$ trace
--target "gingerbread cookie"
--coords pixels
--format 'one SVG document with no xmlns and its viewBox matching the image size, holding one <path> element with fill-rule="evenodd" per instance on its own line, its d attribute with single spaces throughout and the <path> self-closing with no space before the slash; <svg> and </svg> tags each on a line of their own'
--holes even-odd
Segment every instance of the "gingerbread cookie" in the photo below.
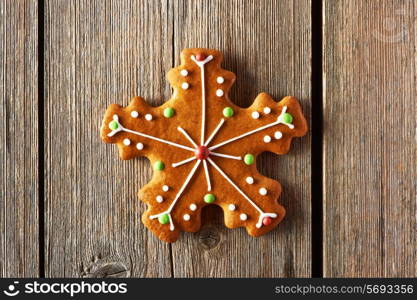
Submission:
<svg viewBox="0 0 417 300">
<path fill-rule="evenodd" d="M 307 131 L 307 124 L 298 101 L 293 97 L 286 97 L 277 103 L 266 93 L 259 94 L 252 105 L 246 109 L 238 107 L 228 99 L 228 93 L 235 79 L 235 75 L 231 72 L 221 69 L 222 54 L 218 51 L 207 49 L 185 49 L 181 54 L 181 65 L 169 71 L 168 79 L 174 90 L 172 98 L 160 107 L 149 106 L 142 98 L 136 96 L 126 108 L 115 104 L 110 105 L 105 114 L 101 130 L 101 137 L 104 142 L 117 144 L 121 159 L 129 159 L 139 156 L 145 156 L 151 161 L 154 171 L 153 179 L 139 191 L 139 198 L 147 204 L 148 208 L 142 217 L 143 223 L 162 240 L 169 242 L 177 241 L 180 231 L 194 232 L 200 229 L 202 208 L 213 203 L 223 208 L 225 224 L 228 228 L 245 227 L 250 236 L 258 236 L 264 234 L 274 228 L 284 218 L 285 210 L 277 201 L 281 191 L 281 185 L 276 181 L 261 175 L 256 168 L 256 156 L 265 151 L 283 154 L 288 152 L 292 138 L 305 135 Z"/>
</svg>

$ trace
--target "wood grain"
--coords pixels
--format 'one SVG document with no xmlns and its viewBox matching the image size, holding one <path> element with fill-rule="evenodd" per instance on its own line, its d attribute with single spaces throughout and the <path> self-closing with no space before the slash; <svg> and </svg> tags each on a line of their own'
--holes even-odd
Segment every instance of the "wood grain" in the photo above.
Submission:
<svg viewBox="0 0 417 300">
<path fill-rule="evenodd" d="M 0 277 L 34 277 L 39 275 L 38 175 L 38 59 L 37 39 L 38 29 L 36 1 L 8 1 L 0 1 L 0 154 L 0 183 Z"/>
<path fill-rule="evenodd" d="M 310 98 L 311 14 L 309 1 L 271 1 L 174 1 L 174 47 L 175 63 L 178 64 L 180 51 L 184 48 L 201 47 L 218 49 L 224 52 L 225 58 L 223 67 L 237 74 L 237 80 L 230 96 L 236 104 L 246 107 L 250 105 L 258 93 L 265 91 L 269 93 L 277 100 L 286 95 L 293 95 L 300 99 L 306 116 L 309 120 L 311 102 Z M 262 173 L 281 182 L 284 191 L 279 201 L 288 209 L 286 219 L 273 232 L 258 238 L 249 237 L 243 229 L 230 230 L 224 227 L 222 211 L 214 207 L 207 207 L 203 213 L 203 229 L 195 234 L 183 234 L 179 241 L 172 245 L 173 272 L 175 277 L 304 277 L 311 276 L 311 220 L 310 167 L 311 163 L 310 136 L 300 139 L 295 139 L 290 154 L 278 157 L 269 153 L 262 155 L 258 167 Z"/>
<path fill-rule="evenodd" d="M 414 1 L 324 1 L 324 176 L 324 277 L 417 277 L 416 168 L 416 51 L 417 6 Z"/>
<path fill-rule="evenodd" d="M 47 277 L 118 277 L 122 276 L 145 277 L 171 277 L 170 246 L 159 241 L 141 224 L 140 217 L 146 207 L 136 198 L 137 190 L 150 179 L 151 170 L 148 162 L 143 159 L 120 161 L 116 147 L 103 144 L 99 136 L 99 130 L 105 110 L 110 103 L 127 104 L 131 97 L 139 94 L 155 105 L 160 104 L 169 97 L 169 87 L 165 79 L 165 71 L 172 66 L 172 9 L 167 1 L 86 1 L 47 0 L 45 11 L 45 67 L 45 110 L 46 172 L 45 176 L 46 202 L 46 260 L 45 271 Z"/>
</svg>

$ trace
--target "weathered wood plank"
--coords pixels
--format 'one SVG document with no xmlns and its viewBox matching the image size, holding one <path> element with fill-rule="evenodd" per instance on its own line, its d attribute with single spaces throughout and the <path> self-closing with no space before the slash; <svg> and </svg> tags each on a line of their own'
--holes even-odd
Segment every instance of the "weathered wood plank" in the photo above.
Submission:
<svg viewBox="0 0 417 300">
<path fill-rule="evenodd" d="M 0 151 L 0 183 L 0 277 L 34 277 L 39 275 L 38 186 L 38 62 L 38 32 L 37 5 L 36 1 L 8 1 L 2 0 L 0 4 Z"/>
<path fill-rule="evenodd" d="M 46 27 L 45 31 L 46 45 L 46 103 L 45 107 L 46 131 L 46 275 L 50 277 L 105 276 L 171 277 L 169 245 L 159 241 L 141 224 L 140 217 L 146 207 L 136 198 L 137 190 L 150 179 L 151 171 L 148 163 L 143 158 L 126 162 L 119 159 L 116 147 L 102 144 L 99 133 L 104 111 L 110 103 L 127 104 L 131 97 L 139 94 L 154 104 L 161 104 L 169 95 L 169 87 L 165 79 L 165 71 L 172 66 L 172 11 L 167 1 L 89 1 L 59 1 L 46 1 Z"/>
<path fill-rule="evenodd" d="M 214 48 L 224 51 L 225 59 L 223 67 L 237 73 L 237 80 L 230 96 L 235 103 L 242 106 L 249 106 L 257 94 L 263 91 L 270 93 L 277 100 L 286 95 L 293 95 L 300 99 L 306 116 L 309 118 L 311 104 L 310 99 L 311 14 L 309 1 L 271 1 L 174 1 L 174 26 L 175 63 L 179 64 L 179 55 L 182 48 L 199 47 Z M 288 209 L 286 219 L 273 232 L 258 238 L 252 238 L 242 229 L 230 230 L 224 227 L 222 212 L 215 207 L 208 207 L 203 214 L 203 229 L 197 234 L 183 234 L 179 241 L 172 245 L 174 277 L 276 277 L 311 276 L 311 220 L 310 167 L 311 163 L 310 136 L 300 139 L 295 139 L 290 154 L 278 157 L 269 153 L 263 155 L 258 165 L 262 173 L 281 182 L 284 191 L 279 201 Z"/>
<path fill-rule="evenodd" d="M 417 276 L 416 169 L 416 61 L 416 50 L 417 7 L 414 1 L 324 1 L 324 8 L 324 198 L 324 275 L 328 277 L 388 277 Z"/>
</svg>

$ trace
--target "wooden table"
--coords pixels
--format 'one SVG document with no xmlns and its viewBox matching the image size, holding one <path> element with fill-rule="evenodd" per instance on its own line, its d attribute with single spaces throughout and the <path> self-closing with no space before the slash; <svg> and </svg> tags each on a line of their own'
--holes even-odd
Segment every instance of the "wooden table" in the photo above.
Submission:
<svg viewBox="0 0 417 300">
<path fill-rule="evenodd" d="M 334 277 L 361 276 L 368 277 L 417 276 L 417 238 L 416 89 L 417 6 L 414 1 L 347 1 L 234 0 L 200 1 L 172 0 L 80 1 L 58 0 L 32 1 L 0 0 L 0 183 L 0 276 L 93 277 L 306 277 L 315 276 Z M 263 154 L 258 164 L 262 173 L 281 182 L 284 189 L 280 202 L 287 208 L 288 216 L 276 230 L 260 238 L 250 238 L 243 229 L 229 230 L 224 227 L 220 210 L 214 207 L 204 211 L 204 227 L 199 233 L 182 235 L 179 241 L 170 245 L 157 240 L 139 221 L 146 206 L 137 199 L 136 192 L 151 178 L 150 164 L 144 159 L 121 161 L 114 146 L 103 145 L 99 137 L 99 129 L 104 111 L 111 102 L 126 105 L 132 96 L 140 95 L 156 106 L 170 97 L 170 87 L 165 78 L 167 70 L 178 64 L 180 51 L 186 47 L 204 47 L 220 49 L 225 53 L 224 67 L 236 73 L 238 78 L 230 97 L 239 105 L 248 106 L 259 92 L 266 91 L 278 99 L 285 95 L 293 95 L 300 99 L 311 128 L 308 137 L 296 140 L 289 154 L 284 156 Z"/>
</svg>

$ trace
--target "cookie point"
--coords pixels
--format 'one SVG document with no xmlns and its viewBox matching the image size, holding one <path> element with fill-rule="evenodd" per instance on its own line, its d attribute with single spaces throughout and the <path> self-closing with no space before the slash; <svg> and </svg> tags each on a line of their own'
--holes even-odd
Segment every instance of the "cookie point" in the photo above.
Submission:
<svg viewBox="0 0 417 300">
<path fill-rule="evenodd" d="M 195 151 L 195 155 L 197 159 L 202 160 L 207 159 L 210 153 L 210 152 L 206 146 L 198 146 Z"/>
<path fill-rule="evenodd" d="M 203 53 L 197 53 L 195 56 L 196 60 L 199 61 L 204 61 L 206 57 L 207 56 Z"/>
</svg>

